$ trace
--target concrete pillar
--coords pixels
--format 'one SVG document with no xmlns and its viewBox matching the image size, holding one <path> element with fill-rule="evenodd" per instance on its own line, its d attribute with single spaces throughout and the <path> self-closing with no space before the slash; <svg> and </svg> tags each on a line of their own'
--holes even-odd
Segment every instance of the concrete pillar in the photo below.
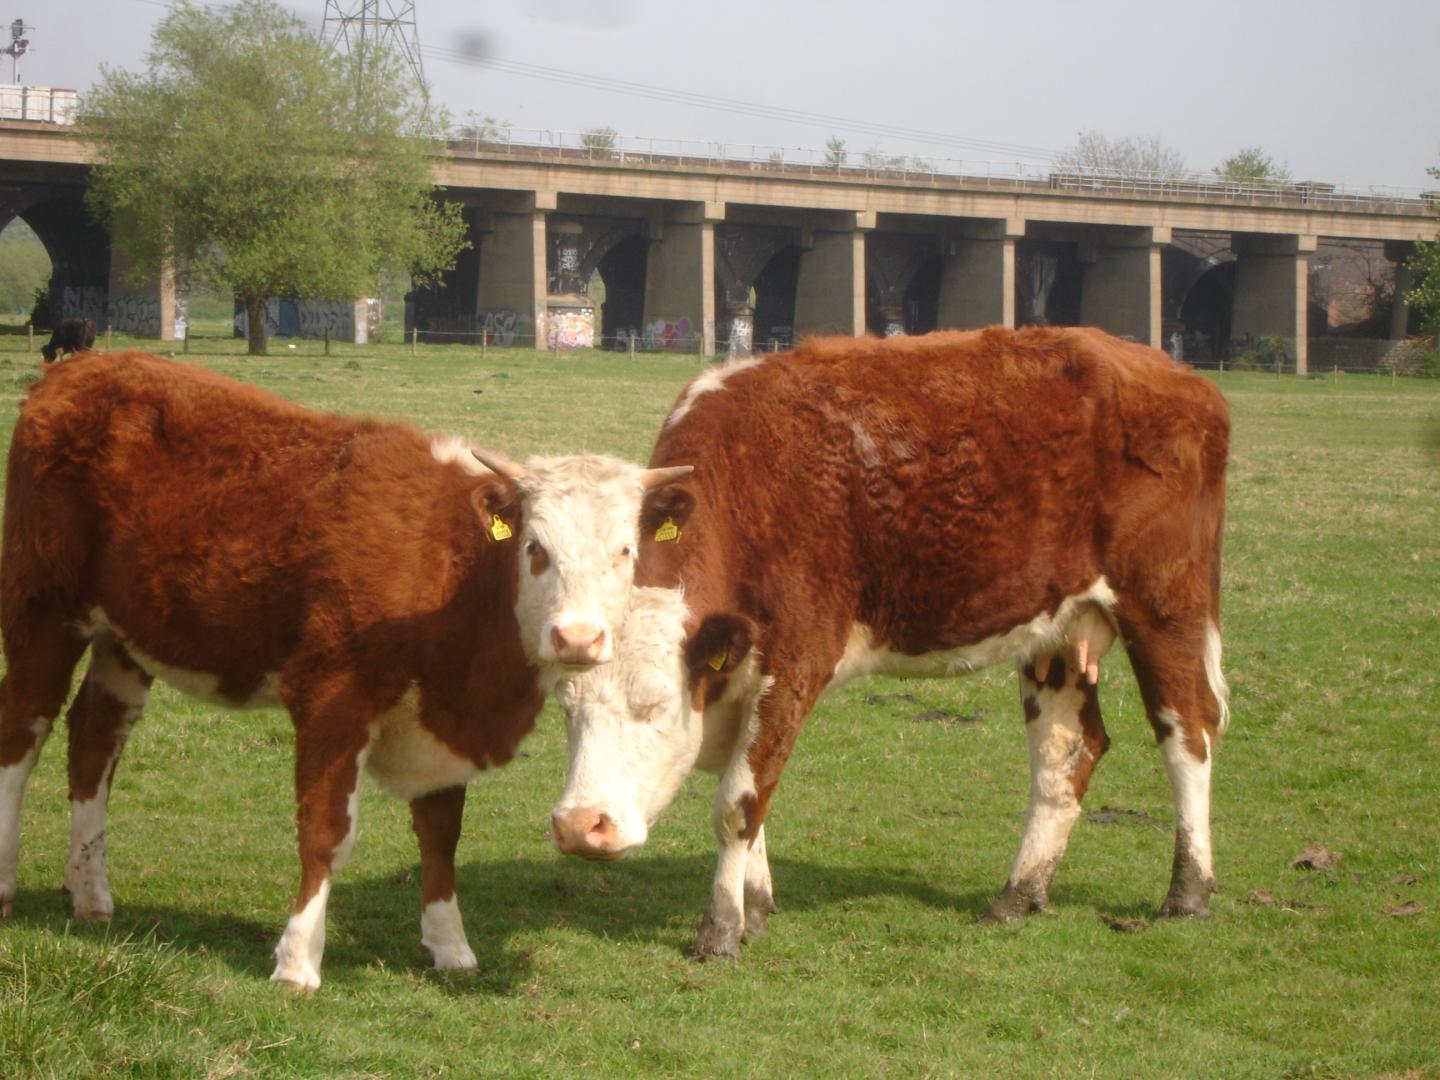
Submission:
<svg viewBox="0 0 1440 1080">
<path fill-rule="evenodd" d="M 546 213 L 555 209 L 555 193 L 551 192 L 522 193 L 515 207 L 497 210 L 490 216 L 488 232 L 481 247 L 476 311 L 492 344 L 543 347 L 546 335 L 547 256 Z"/>
<path fill-rule="evenodd" d="M 652 242 L 647 257 L 643 332 L 647 348 L 669 351 L 699 351 L 706 356 L 715 355 L 715 289 L 714 224 L 724 219 L 725 203 L 681 203 L 649 220 L 647 233 Z"/>
<path fill-rule="evenodd" d="M 998 219 L 964 224 L 944 241 L 943 260 L 937 326 L 943 329 L 973 329 L 997 324 L 1009 328 L 1015 327 L 1015 240 L 1024 235 L 1025 222 L 1021 219 Z"/>
<path fill-rule="evenodd" d="M 1171 230 L 1167 227 L 1142 227 L 1098 227 L 1089 239 L 1080 245 L 1080 258 L 1084 275 L 1081 300 L 1081 324 L 1103 328 L 1113 334 L 1156 347 L 1162 347 L 1162 289 L 1161 256 L 1163 247 L 1171 241 Z"/>
<path fill-rule="evenodd" d="M 104 322 L 117 332 L 136 337 L 172 341 L 176 339 L 177 310 L 180 305 L 176 291 L 173 272 L 167 268 L 155 281 L 139 285 L 128 277 L 132 263 L 112 247 L 105 318 Z M 185 328 L 183 315 L 180 321 L 182 334 Z M 104 325 L 97 328 L 103 333 Z"/>
<path fill-rule="evenodd" d="M 1308 256 L 1316 250 L 1317 238 L 1311 235 L 1234 234 L 1231 246 L 1238 257 L 1231 327 L 1232 340 L 1255 338 L 1278 338 L 1294 357 L 1296 373 L 1308 373 L 1307 299 L 1308 291 Z"/>
<path fill-rule="evenodd" d="M 1410 311 L 1406 296 L 1414 286 L 1414 276 L 1406 262 L 1414 252 L 1414 245 L 1406 242 L 1387 242 L 1384 247 L 1385 257 L 1394 263 L 1394 284 L 1392 314 L 1389 336 L 1390 340 L 1403 340 L 1407 335 Z"/>
<path fill-rule="evenodd" d="M 571 221 L 551 221 L 548 228 L 548 237 L 553 253 L 552 263 L 554 271 L 549 277 L 549 292 L 556 294 L 585 294 L 589 282 L 580 280 L 584 228 L 580 223 Z"/>
<path fill-rule="evenodd" d="M 754 309 L 745 303 L 735 303 L 727 305 L 727 355 L 731 358 L 749 356 L 752 352 L 754 325 Z"/>
<path fill-rule="evenodd" d="M 817 223 L 802 228 L 801 254 L 796 290 L 794 333 L 796 341 L 815 334 L 836 334 L 859 336 L 865 334 L 865 233 L 874 229 L 876 216 L 872 210 L 817 215 Z"/>
</svg>

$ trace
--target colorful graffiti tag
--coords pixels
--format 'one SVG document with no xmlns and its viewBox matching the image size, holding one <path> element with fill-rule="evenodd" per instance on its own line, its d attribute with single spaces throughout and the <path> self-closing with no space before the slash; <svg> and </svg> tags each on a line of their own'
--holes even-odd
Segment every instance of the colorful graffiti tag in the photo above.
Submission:
<svg viewBox="0 0 1440 1080">
<path fill-rule="evenodd" d="M 688 351 L 694 348 L 693 326 L 690 318 L 682 318 L 673 321 L 663 318 L 658 318 L 646 323 L 643 336 L 645 348 L 658 351 Z"/>
</svg>

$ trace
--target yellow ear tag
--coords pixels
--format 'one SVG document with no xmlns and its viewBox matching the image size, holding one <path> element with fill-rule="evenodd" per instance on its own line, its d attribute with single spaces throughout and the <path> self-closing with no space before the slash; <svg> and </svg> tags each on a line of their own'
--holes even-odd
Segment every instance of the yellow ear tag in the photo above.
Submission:
<svg viewBox="0 0 1440 1080">
<path fill-rule="evenodd" d="M 713 654 L 708 658 L 707 663 L 711 668 L 718 672 L 722 671 L 728 659 L 728 649 L 723 649 Z"/>
<path fill-rule="evenodd" d="M 506 522 L 497 515 L 493 519 L 489 534 L 493 540 L 498 541 L 507 540 L 513 536 L 513 532 Z"/>
<path fill-rule="evenodd" d="M 668 518 L 657 530 L 654 537 L 655 542 L 678 542 L 681 532 L 679 528 L 672 519 Z"/>
</svg>

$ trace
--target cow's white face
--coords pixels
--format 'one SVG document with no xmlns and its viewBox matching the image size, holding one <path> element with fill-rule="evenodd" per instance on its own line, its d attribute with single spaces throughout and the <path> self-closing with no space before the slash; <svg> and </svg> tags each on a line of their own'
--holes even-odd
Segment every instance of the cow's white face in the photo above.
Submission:
<svg viewBox="0 0 1440 1080">
<path fill-rule="evenodd" d="M 645 842 L 649 830 L 695 765 L 705 738 L 705 681 L 727 677 L 750 649 L 748 631 L 734 632 L 727 616 L 705 624 L 688 643 L 685 636 L 686 608 L 679 590 L 638 588 L 633 591 L 613 663 L 559 682 L 556 695 L 566 713 L 571 759 L 565 790 L 552 815 L 555 844 L 565 853 L 610 860 Z"/>
<path fill-rule="evenodd" d="M 633 583 L 641 504 L 646 490 L 688 473 L 690 469 L 648 470 L 610 457 L 591 455 L 530 459 L 522 469 L 504 462 L 500 467 L 520 492 L 523 506 L 520 516 L 512 533 L 503 539 L 518 546 L 516 614 L 526 655 L 544 669 L 585 669 L 612 660 L 616 634 L 624 615 Z"/>
</svg>

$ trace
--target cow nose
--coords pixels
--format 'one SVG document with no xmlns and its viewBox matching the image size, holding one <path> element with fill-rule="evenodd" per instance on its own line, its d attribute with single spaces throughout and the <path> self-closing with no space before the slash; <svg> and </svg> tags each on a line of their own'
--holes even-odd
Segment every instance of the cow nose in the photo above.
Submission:
<svg viewBox="0 0 1440 1080">
<path fill-rule="evenodd" d="M 562 853 L 593 859 L 616 859 L 621 852 L 616 825 L 608 813 L 592 808 L 582 808 L 556 813 L 552 816 L 553 837 L 557 847 Z"/>
<path fill-rule="evenodd" d="M 550 638 L 557 662 L 570 665 L 591 666 L 600 662 L 604 654 L 607 637 L 604 629 L 588 624 L 578 623 L 565 626 L 556 626 L 551 629 Z"/>
</svg>

